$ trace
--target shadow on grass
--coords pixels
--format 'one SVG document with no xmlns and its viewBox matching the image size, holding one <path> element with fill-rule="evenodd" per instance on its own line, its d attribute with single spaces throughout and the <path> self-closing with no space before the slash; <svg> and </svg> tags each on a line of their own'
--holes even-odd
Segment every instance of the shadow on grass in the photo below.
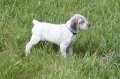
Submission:
<svg viewBox="0 0 120 79">
<path fill-rule="evenodd" d="M 52 50 L 54 52 L 58 52 L 59 50 L 59 46 L 55 44 L 45 41 L 42 41 L 40 42 L 32 48 L 37 48 L 37 49 L 41 48 L 47 52 L 48 51 Z"/>
<path fill-rule="evenodd" d="M 88 51 L 90 56 L 94 54 L 98 48 L 98 44 L 93 43 L 95 42 L 91 43 L 90 41 L 87 41 L 82 44 L 76 45 L 74 44 L 73 50 L 77 57 L 82 57 L 83 58 Z"/>
<path fill-rule="evenodd" d="M 83 43 L 78 43 L 80 44 L 76 43 L 74 44 L 73 47 L 73 56 L 74 54 L 79 58 L 83 58 L 85 56 L 86 52 L 90 52 L 90 55 L 94 55 L 93 54 L 97 49 L 98 45 L 93 42 L 93 43 L 88 42 L 90 41 L 86 41 Z M 32 47 L 31 51 L 32 51 L 35 49 L 33 48 L 38 49 L 43 49 L 43 51 L 47 52 L 49 55 L 49 51 L 51 53 L 58 53 L 60 50 L 58 45 L 45 41 L 40 41 L 39 43 Z"/>
</svg>

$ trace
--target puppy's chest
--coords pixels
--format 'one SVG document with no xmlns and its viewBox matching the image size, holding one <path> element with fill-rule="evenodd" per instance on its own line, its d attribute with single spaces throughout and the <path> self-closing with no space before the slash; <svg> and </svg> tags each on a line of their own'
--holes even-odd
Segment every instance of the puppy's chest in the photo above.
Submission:
<svg viewBox="0 0 120 79">
<path fill-rule="evenodd" d="M 76 35 L 73 35 L 71 39 L 71 42 L 74 42 L 76 37 Z"/>
<path fill-rule="evenodd" d="M 72 41 L 74 41 L 76 37 L 74 34 L 72 37 Z"/>
</svg>

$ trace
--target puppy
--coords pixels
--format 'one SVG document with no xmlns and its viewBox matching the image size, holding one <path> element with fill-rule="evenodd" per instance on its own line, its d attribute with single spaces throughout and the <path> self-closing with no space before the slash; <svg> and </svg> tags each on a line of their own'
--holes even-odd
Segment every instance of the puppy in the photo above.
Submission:
<svg viewBox="0 0 120 79">
<path fill-rule="evenodd" d="M 60 46 L 60 49 L 61 53 L 65 58 L 72 55 L 73 53 L 72 44 L 76 35 L 79 31 L 88 29 L 90 27 L 90 23 L 87 21 L 85 17 L 79 14 L 76 14 L 69 19 L 71 20 L 69 20 L 64 24 L 53 24 L 44 22 L 40 22 L 36 20 L 33 20 L 33 23 L 34 25 L 32 29 L 32 36 L 29 42 L 27 43 L 26 48 L 26 57 L 30 52 L 31 48 L 39 42 L 41 41 L 45 41 L 43 40 L 51 42 Z"/>
</svg>

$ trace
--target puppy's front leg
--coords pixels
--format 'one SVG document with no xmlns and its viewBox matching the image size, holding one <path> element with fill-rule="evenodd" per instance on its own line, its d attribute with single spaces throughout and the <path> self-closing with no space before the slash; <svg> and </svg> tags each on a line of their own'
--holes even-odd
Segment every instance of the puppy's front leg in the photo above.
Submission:
<svg viewBox="0 0 120 79">
<path fill-rule="evenodd" d="M 67 46 L 61 45 L 60 44 L 60 49 L 61 53 L 64 57 L 65 59 L 67 57 L 67 53 L 66 52 Z"/>
<path fill-rule="evenodd" d="M 69 56 L 72 56 L 73 52 L 73 49 L 72 44 L 70 44 L 68 50 L 67 48 L 68 52 L 67 52 Z"/>
</svg>

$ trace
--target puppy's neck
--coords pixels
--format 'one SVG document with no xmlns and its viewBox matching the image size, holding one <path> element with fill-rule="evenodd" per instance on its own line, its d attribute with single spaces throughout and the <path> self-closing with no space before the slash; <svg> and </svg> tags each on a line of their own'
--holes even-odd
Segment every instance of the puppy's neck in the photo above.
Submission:
<svg viewBox="0 0 120 79">
<path fill-rule="evenodd" d="M 67 29 L 74 35 L 78 34 L 77 33 L 77 31 L 73 30 L 74 29 L 70 27 L 70 23 L 67 22 L 66 25 Z"/>
</svg>

